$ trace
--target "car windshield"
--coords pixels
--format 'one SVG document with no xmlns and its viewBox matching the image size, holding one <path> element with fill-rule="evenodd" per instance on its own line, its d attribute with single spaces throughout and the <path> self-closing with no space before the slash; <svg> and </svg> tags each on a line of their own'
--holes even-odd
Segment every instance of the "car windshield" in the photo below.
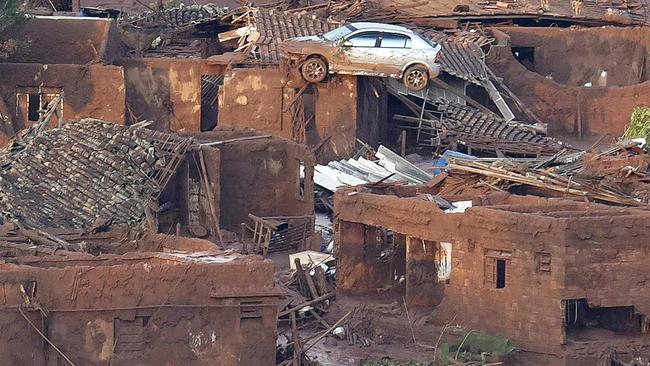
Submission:
<svg viewBox="0 0 650 366">
<path fill-rule="evenodd" d="M 342 38 L 356 30 L 356 28 L 351 25 L 346 25 L 344 26 L 336 29 L 324 34 L 322 37 L 329 41 L 333 42 L 338 40 Z"/>
</svg>

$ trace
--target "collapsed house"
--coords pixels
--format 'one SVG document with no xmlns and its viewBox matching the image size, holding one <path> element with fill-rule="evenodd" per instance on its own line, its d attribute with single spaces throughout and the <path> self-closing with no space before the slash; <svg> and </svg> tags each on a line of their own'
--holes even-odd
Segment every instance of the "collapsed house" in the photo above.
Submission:
<svg viewBox="0 0 650 366">
<path fill-rule="evenodd" d="M 650 344 L 648 336 L 646 271 L 642 270 L 648 251 L 640 244 L 649 242 L 648 211 L 623 209 L 563 200 L 511 195 L 501 193 L 479 196 L 444 196 L 456 209 L 427 198 L 433 191 L 426 186 L 414 187 L 375 184 L 364 187 L 341 189 L 335 194 L 338 291 L 357 295 L 395 288 L 412 304 L 432 307 L 436 318 L 445 323 L 450 319 L 471 329 L 511 338 L 519 346 L 526 350 L 559 357 L 567 365 L 593 365 L 608 344 L 620 352 L 633 351 L 635 347 L 647 348 Z M 585 341 L 593 348 L 585 349 Z"/>
<path fill-rule="evenodd" d="M 1 339 L 3 364 L 39 364 L 60 363 L 97 365 L 106 363 L 135 364 L 154 361 L 179 363 L 268 364 L 274 361 L 279 291 L 273 280 L 274 264 L 268 260 L 220 251 L 211 242 L 195 239 L 150 235 L 158 231 L 205 236 L 206 232 L 221 239 L 220 219 L 220 146 L 229 145 L 230 164 L 270 164 L 268 171 L 259 171 L 257 177 L 270 189 L 286 186 L 287 180 L 294 184 L 302 171 L 304 181 L 310 188 L 312 159 L 305 149 L 284 140 L 262 136 L 263 144 L 249 131 L 224 131 L 202 138 L 211 141 L 200 144 L 195 139 L 146 129 L 144 124 L 127 127 L 92 119 L 63 123 L 59 128 L 45 129 L 60 104 L 58 97 L 50 105 L 46 117 L 30 128 L 19 133 L 0 154 L 3 168 L 0 177 L 3 227 L 0 239 L 0 255 L 3 261 L 0 321 L 8 331 Z M 254 142 L 261 155 L 270 150 L 269 156 L 238 156 L 235 152 L 243 141 L 249 149 Z M 256 208 L 229 204 L 223 208 L 236 219 Z M 271 214 L 296 204 L 282 202 L 284 206 L 258 205 Z M 304 197 L 301 209 L 313 211 L 313 203 Z"/>
<path fill-rule="evenodd" d="M 47 109 L 48 104 L 63 93 L 67 92 L 66 98 L 60 100 L 61 106 L 59 115 L 54 117 L 52 122 L 54 126 L 59 118 L 71 120 L 86 118 L 96 118 L 124 124 L 126 111 L 124 77 L 124 69 L 111 65 L 121 50 L 120 45 L 115 39 L 117 30 L 111 20 L 84 18 L 72 19 L 46 18 L 31 18 L 22 25 L 16 25 L 6 30 L 6 37 L 15 41 L 17 45 L 16 51 L 6 59 L 0 59 L 0 119 L 3 123 L 0 138 L 4 142 L 21 130 L 30 127 L 40 119 Z"/>
<path fill-rule="evenodd" d="M 136 126 L 126 127 L 98 120 L 87 119 L 76 123 L 68 122 L 57 128 L 45 130 L 36 126 L 26 131 L 5 148 L 2 155 L 3 169 L 1 174 L 3 213 L 4 220 L 15 225 L 19 231 L 57 229 L 81 234 L 106 231 L 113 225 L 125 225 L 138 231 L 169 232 L 160 218 L 166 211 L 177 209 L 177 219 L 171 226 L 181 225 L 188 227 L 193 224 L 192 219 L 215 235 L 219 232 L 218 211 L 218 150 L 200 146 L 189 139 Z M 178 171 L 194 178 L 195 189 L 178 179 Z M 177 194 L 179 185 L 185 185 L 184 194 Z M 167 194 L 172 188 L 175 194 Z"/>
<path fill-rule="evenodd" d="M 304 193 L 313 190 L 313 157 L 305 148 L 285 140 L 249 131 L 216 131 L 207 136 L 200 134 L 193 138 L 150 130 L 141 125 L 126 127 L 98 120 L 87 119 L 79 122 L 68 122 L 57 128 L 44 130 L 47 120 L 21 134 L 0 154 L 3 167 L 0 177 L 2 188 L 3 219 L 15 226 L 19 233 L 30 234 L 33 230 L 50 231 L 55 235 L 88 235 L 109 231 L 112 227 L 125 226 L 136 232 L 188 233 L 201 237 L 211 235 L 221 240 L 221 227 L 236 232 L 249 215 L 270 216 L 313 215 L 313 197 Z M 244 174 L 245 170 L 258 165 L 265 168 L 257 169 L 254 180 Z M 250 200 L 257 194 L 261 196 L 256 200 Z M 43 238 L 51 245 L 52 239 Z M 294 190 L 285 189 L 293 184 Z"/>
</svg>

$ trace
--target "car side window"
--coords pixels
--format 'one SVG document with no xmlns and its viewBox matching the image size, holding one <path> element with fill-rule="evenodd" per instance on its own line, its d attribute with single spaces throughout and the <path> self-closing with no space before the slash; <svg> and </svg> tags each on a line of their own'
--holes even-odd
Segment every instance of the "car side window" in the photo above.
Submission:
<svg viewBox="0 0 650 366">
<path fill-rule="evenodd" d="M 354 35 L 346 40 L 351 43 L 352 47 L 375 47 L 377 43 L 378 37 L 378 32 L 365 32 Z"/>
<path fill-rule="evenodd" d="M 405 35 L 392 33 L 383 33 L 381 39 L 382 37 L 380 48 L 411 48 L 411 38 Z"/>
</svg>

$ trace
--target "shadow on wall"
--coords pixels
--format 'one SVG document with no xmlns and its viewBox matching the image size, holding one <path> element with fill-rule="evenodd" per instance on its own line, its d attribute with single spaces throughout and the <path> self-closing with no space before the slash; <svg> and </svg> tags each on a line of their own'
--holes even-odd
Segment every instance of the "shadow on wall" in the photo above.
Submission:
<svg viewBox="0 0 650 366">
<path fill-rule="evenodd" d="M 646 60 L 648 31 L 643 29 L 593 28 L 580 30 L 540 28 L 501 28 L 492 30 L 498 42 L 490 48 L 486 62 L 505 83 L 535 114 L 542 117 L 549 126 L 549 132 L 553 135 L 574 137 L 578 139 L 608 135 L 620 136 L 629 122 L 632 110 L 638 105 L 650 105 L 650 83 L 647 79 L 649 72 Z"/>
</svg>

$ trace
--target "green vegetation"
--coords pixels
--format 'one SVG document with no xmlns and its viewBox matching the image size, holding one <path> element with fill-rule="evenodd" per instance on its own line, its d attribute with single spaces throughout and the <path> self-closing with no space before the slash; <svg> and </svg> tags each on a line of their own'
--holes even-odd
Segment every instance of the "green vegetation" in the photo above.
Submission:
<svg viewBox="0 0 650 366">
<path fill-rule="evenodd" d="M 22 19 L 22 14 L 19 10 L 20 0 L 4 0 L 0 2 L 0 33 L 13 24 Z"/>
<path fill-rule="evenodd" d="M 480 359 L 481 364 L 493 363 L 497 359 L 502 359 L 516 350 L 510 341 L 505 338 L 481 334 L 470 330 L 457 344 L 451 345 L 444 343 L 441 348 L 440 359 L 443 365 L 450 365 L 450 358 L 462 362 Z"/>
<path fill-rule="evenodd" d="M 627 139 L 640 138 L 645 138 L 647 142 L 650 142 L 650 108 L 646 107 L 636 107 L 631 115 L 630 124 L 624 133 L 623 138 Z"/>
<path fill-rule="evenodd" d="M 19 10 L 20 0 L 0 0 L 0 34 L 6 29 L 10 26 L 22 20 L 24 15 Z M 18 45 L 16 41 L 11 39 L 5 39 L 0 35 L 0 59 L 5 59 L 17 50 Z"/>
</svg>

